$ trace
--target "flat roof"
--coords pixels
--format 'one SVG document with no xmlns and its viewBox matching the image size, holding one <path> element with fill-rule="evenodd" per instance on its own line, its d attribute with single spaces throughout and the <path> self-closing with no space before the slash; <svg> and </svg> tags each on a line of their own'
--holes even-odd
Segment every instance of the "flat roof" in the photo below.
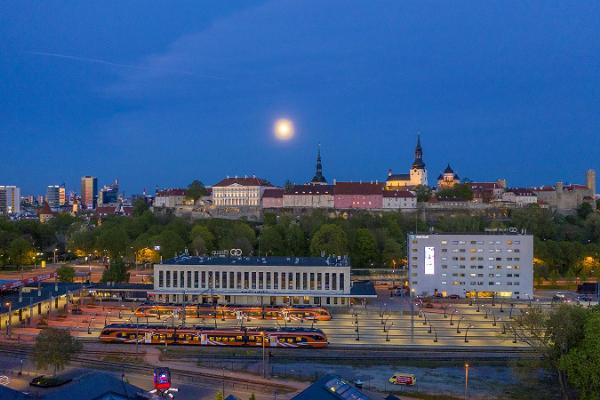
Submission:
<svg viewBox="0 0 600 400">
<path fill-rule="evenodd" d="M 162 265 L 206 265 L 233 266 L 237 265 L 244 266 L 291 266 L 314 267 L 325 267 L 329 266 L 338 267 L 350 267 L 350 262 L 348 257 L 260 257 L 232 257 L 210 256 L 181 256 L 164 261 Z"/>
</svg>

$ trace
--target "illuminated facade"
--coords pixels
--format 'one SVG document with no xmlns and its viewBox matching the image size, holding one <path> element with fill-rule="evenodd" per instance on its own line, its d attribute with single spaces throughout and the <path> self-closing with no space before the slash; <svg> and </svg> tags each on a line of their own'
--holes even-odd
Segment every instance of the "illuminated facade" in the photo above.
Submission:
<svg viewBox="0 0 600 400">
<path fill-rule="evenodd" d="M 212 188 L 212 197 L 213 205 L 219 207 L 260 207 L 262 196 L 265 190 L 274 186 L 266 180 L 256 177 L 232 178 L 228 177 L 215 184 Z"/>
<path fill-rule="evenodd" d="M 184 301 L 191 303 L 248 304 L 256 305 L 265 304 L 281 305 L 283 304 L 341 306 L 350 304 L 350 298 L 376 298 L 375 290 L 365 290 L 364 285 L 353 285 L 349 260 L 345 257 L 221 257 L 217 256 L 207 257 L 180 256 L 162 263 L 154 265 L 154 290 L 148 293 L 158 302 L 180 303 Z"/>
<path fill-rule="evenodd" d="M 430 296 L 437 295 L 447 296 L 451 295 L 489 297 L 493 296 L 521 299 L 533 298 L 533 236 L 515 233 L 497 234 L 444 234 L 408 235 L 408 261 L 409 265 L 408 280 L 412 295 Z"/>
<path fill-rule="evenodd" d="M 85 176 L 81 178 L 81 198 L 82 204 L 85 208 L 90 209 L 95 209 L 97 205 L 98 192 L 97 179 L 96 177 L 89 176 Z"/>
<path fill-rule="evenodd" d="M 418 137 L 415 152 L 415 159 L 408 174 L 393 174 L 391 170 L 388 171 L 388 175 L 385 186 L 386 190 L 393 190 L 401 188 L 420 186 L 420 185 L 427 186 L 428 184 L 427 172 L 425 164 L 423 161 L 423 153 L 420 141 L 420 137 Z"/>
<path fill-rule="evenodd" d="M 449 163 L 445 170 L 438 177 L 437 185 L 438 189 L 451 189 L 456 185 L 460 183 L 460 179 L 458 175 L 454 172 Z"/>
<path fill-rule="evenodd" d="M 0 215 L 5 214 L 3 215 L 18 214 L 21 212 L 20 201 L 20 188 L 15 186 L 0 186 Z"/>
</svg>

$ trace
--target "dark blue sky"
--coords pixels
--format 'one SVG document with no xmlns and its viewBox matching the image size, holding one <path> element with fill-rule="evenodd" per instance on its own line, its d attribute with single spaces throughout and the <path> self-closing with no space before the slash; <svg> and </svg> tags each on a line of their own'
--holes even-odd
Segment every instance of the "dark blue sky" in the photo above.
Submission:
<svg viewBox="0 0 600 400">
<path fill-rule="evenodd" d="M 46 185 L 64 182 L 78 192 L 80 175 L 95 174 L 103 185 L 118 176 L 126 193 L 133 193 L 159 186 L 183 186 L 196 177 L 211 185 L 226 175 L 257 174 L 280 184 L 287 178 L 300 182 L 312 178 L 317 143 L 322 143 L 324 170 L 327 179 L 362 180 L 384 179 L 388 168 L 406 173 L 412 160 L 416 134 L 420 130 L 430 181 L 450 162 L 460 176 L 480 181 L 506 177 L 510 185 L 538 185 L 558 181 L 583 182 L 586 168 L 600 168 L 600 3 L 596 1 L 350 1 L 151 1 L 128 2 L 30 1 L 0 2 L 0 184 L 19 184 L 25 193 L 43 193 Z M 296 137 L 288 143 L 275 142 L 271 130 L 272 122 L 283 115 L 296 121 Z"/>
</svg>

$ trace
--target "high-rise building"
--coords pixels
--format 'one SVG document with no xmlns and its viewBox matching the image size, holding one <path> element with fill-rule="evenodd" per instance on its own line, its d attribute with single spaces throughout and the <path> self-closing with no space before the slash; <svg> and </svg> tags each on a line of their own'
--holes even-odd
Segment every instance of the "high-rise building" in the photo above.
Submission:
<svg viewBox="0 0 600 400">
<path fill-rule="evenodd" d="M 19 214 L 21 210 L 20 207 L 20 188 L 15 186 L 0 186 L 0 214 Z"/>
<path fill-rule="evenodd" d="M 90 209 L 95 209 L 97 205 L 98 193 L 97 178 L 92 176 L 85 176 L 81 178 L 81 198 L 82 204 L 85 208 Z"/>
<path fill-rule="evenodd" d="M 63 183 L 59 188 L 59 204 L 61 207 L 65 205 L 67 203 L 66 192 L 65 184 Z"/>
<path fill-rule="evenodd" d="M 114 204 L 118 202 L 119 190 L 118 179 L 113 184 L 109 185 L 105 185 L 100 191 L 98 199 L 98 204 L 101 205 Z"/>
<path fill-rule="evenodd" d="M 46 201 L 51 210 L 56 211 L 60 206 L 60 186 L 58 185 L 50 185 L 47 187 L 46 196 Z"/>
</svg>

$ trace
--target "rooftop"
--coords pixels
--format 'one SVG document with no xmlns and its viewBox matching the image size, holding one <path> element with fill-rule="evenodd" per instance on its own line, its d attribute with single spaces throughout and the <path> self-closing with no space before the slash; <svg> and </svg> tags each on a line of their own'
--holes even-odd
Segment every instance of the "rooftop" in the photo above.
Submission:
<svg viewBox="0 0 600 400">
<path fill-rule="evenodd" d="M 322 377 L 291 399 L 294 400 L 375 400 L 375 398 L 368 396 L 356 388 L 347 381 L 336 375 L 327 375 Z"/>
<path fill-rule="evenodd" d="M 211 256 L 190 256 L 183 255 L 162 262 L 167 265 L 237 265 L 246 266 L 292 266 L 315 267 L 338 266 L 349 266 L 350 263 L 347 257 L 272 257 L 233 257 Z"/>
<path fill-rule="evenodd" d="M 230 186 L 235 184 L 243 186 L 273 186 L 270 182 L 265 179 L 259 178 L 254 176 L 252 177 L 228 177 L 218 182 L 212 187 L 223 187 Z"/>
<path fill-rule="evenodd" d="M 383 184 L 378 182 L 337 182 L 334 188 L 334 195 L 381 195 L 383 188 Z"/>
</svg>

